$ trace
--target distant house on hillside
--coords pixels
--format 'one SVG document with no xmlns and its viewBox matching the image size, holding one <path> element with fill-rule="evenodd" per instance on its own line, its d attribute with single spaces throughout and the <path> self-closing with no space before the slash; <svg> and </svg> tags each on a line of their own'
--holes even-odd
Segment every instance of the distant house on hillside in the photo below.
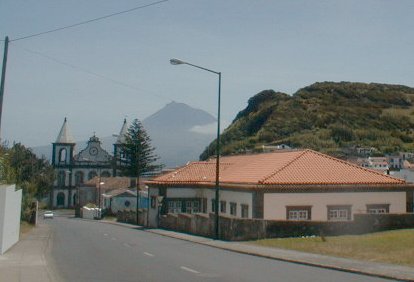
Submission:
<svg viewBox="0 0 414 282">
<path fill-rule="evenodd" d="M 414 153 L 405 152 L 401 152 L 397 155 L 392 155 L 387 157 L 390 168 L 396 169 L 400 169 L 404 168 L 404 163 L 410 160 L 411 161 L 413 161 L 414 159 Z"/>
<path fill-rule="evenodd" d="M 287 150 L 293 150 L 291 149 L 293 148 L 286 144 L 281 144 L 277 145 L 262 145 L 262 151 L 265 153 L 274 152 L 272 151 Z"/>
<path fill-rule="evenodd" d="M 387 157 L 369 157 L 367 158 L 358 158 L 356 161 L 357 164 L 362 167 L 378 171 L 384 174 L 388 173 L 389 169 L 388 161 Z"/>
<path fill-rule="evenodd" d="M 377 152 L 377 149 L 373 147 L 356 147 L 355 150 L 358 155 L 363 156 L 369 156 L 374 153 Z"/>
<path fill-rule="evenodd" d="M 151 199 L 150 224 L 155 226 L 159 207 L 159 200 L 162 199 L 162 211 L 172 213 L 213 213 L 217 207 L 221 214 L 229 216 L 274 220 L 300 220 L 335 221 L 352 220 L 355 213 L 404 213 L 412 210 L 414 186 L 403 181 L 311 150 L 299 150 L 247 155 L 222 157 L 220 163 L 220 202 L 218 207 L 215 206 L 215 160 L 191 163 L 179 169 L 146 182 L 149 187 L 149 195 Z"/>
<path fill-rule="evenodd" d="M 391 175 L 393 175 L 393 176 L 404 180 L 409 183 L 414 183 L 414 164 L 410 163 L 409 161 L 405 160 L 400 170 L 396 171 L 391 171 Z"/>
</svg>

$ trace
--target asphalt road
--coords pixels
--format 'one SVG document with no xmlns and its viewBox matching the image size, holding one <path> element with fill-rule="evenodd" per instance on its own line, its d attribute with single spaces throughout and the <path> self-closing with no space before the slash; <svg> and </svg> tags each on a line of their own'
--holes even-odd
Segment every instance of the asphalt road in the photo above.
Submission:
<svg viewBox="0 0 414 282">
<path fill-rule="evenodd" d="M 382 279 L 349 273 L 301 265 L 236 253 L 158 235 L 136 229 L 132 229 L 114 225 L 65 217 L 55 217 L 54 219 L 44 221 L 52 227 L 52 236 L 49 260 L 53 262 L 55 269 L 64 281 L 231 281 L 301 281 L 335 282 L 346 281 L 359 281 L 363 282 L 376 281 L 391 281 Z"/>
</svg>

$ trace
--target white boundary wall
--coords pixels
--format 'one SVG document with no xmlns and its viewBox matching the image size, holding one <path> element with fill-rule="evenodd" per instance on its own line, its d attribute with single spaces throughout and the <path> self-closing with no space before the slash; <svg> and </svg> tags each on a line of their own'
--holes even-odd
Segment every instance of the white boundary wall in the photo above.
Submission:
<svg viewBox="0 0 414 282">
<path fill-rule="evenodd" d="M 101 218 L 101 209 L 97 208 L 89 208 L 85 206 L 85 207 L 82 208 L 82 218 L 89 219 Z"/>
<path fill-rule="evenodd" d="M 21 209 L 22 195 L 22 190 L 16 190 L 16 185 L 0 185 L 0 254 L 3 254 L 19 240 L 20 226 Z"/>
</svg>

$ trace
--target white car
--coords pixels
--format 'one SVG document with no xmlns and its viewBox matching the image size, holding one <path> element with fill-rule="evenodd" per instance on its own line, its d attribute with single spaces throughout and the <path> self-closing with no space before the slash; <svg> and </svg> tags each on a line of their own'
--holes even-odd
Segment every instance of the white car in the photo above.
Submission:
<svg viewBox="0 0 414 282">
<path fill-rule="evenodd" d="M 43 217 L 45 219 L 50 218 L 48 219 L 53 219 L 54 214 L 53 213 L 52 211 L 45 211 Z"/>
</svg>

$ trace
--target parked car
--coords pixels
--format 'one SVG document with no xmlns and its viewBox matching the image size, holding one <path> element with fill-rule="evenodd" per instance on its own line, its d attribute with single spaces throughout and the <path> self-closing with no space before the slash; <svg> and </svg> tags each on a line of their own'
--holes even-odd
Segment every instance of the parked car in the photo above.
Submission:
<svg viewBox="0 0 414 282">
<path fill-rule="evenodd" d="M 45 211 L 43 217 L 45 219 L 50 218 L 48 219 L 53 219 L 54 214 L 53 213 L 52 211 Z"/>
</svg>

